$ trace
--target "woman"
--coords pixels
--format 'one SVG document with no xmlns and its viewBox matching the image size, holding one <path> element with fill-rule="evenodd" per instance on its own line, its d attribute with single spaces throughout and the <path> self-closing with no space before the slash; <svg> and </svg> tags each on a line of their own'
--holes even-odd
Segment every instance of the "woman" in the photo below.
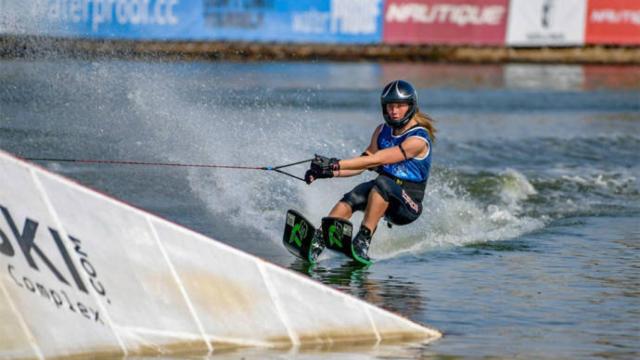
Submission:
<svg viewBox="0 0 640 360">
<path fill-rule="evenodd" d="M 342 160 L 317 155 L 304 177 L 308 184 L 319 178 L 346 177 L 360 174 L 365 170 L 373 170 L 380 174 L 375 180 L 362 183 L 346 194 L 331 210 L 329 217 L 349 220 L 355 211 L 364 211 L 364 217 L 359 231 L 353 241 L 354 258 L 366 264 L 371 262 L 367 254 L 371 238 L 383 216 L 392 224 L 405 225 L 415 221 L 422 213 L 422 203 L 431 165 L 431 147 L 435 132 L 432 119 L 418 109 L 416 91 L 410 83 L 402 80 L 397 80 L 385 85 L 381 95 L 382 112 L 385 122 L 377 127 L 372 136 L 370 144 L 360 157 Z M 318 254 L 324 247 L 320 240 L 319 249 Z"/>
</svg>

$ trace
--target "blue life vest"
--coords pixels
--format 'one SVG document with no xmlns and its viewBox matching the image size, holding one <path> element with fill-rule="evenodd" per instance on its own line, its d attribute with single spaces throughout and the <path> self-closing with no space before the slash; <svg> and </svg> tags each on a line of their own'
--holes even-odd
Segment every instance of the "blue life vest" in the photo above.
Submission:
<svg viewBox="0 0 640 360">
<path fill-rule="evenodd" d="M 397 146 L 410 137 L 418 137 L 424 140 L 428 145 L 428 152 L 426 156 L 421 158 L 416 157 L 393 164 L 384 165 L 381 167 L 383 172 L 393 176 L 402 180 L 418 183 L 426 182 L 428 180 L 431 164 L 431 140 L 428 131 L 424 127 L 418 126 L 413 127 L 404 133 L 398 136 L 393 135 L 393 129 L 386 124 L 384 124 L 378 136 L 377 145 L 380 150 L 392 147 Z"/>
</svg>

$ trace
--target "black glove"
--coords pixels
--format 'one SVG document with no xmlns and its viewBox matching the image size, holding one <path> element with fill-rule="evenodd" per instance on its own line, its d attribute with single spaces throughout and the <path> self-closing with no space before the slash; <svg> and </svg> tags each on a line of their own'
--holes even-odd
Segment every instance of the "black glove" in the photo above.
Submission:
<svg viewBox="0 0 640 360">
<path fill-rule="evenodd" d="M 305 174 L 305 181 L 308 185 L 316 179 L 323 178 L 330 178 L 334 176 L 333 172 L 340 169 L 339 163 L 339 159 L 335 158 L 329 158 L 316 154 L 314 158 L 311 163 L 310 168 Z"/>
<path fill-rule="evenodd" d="M 308 184 L 310 184 L 318 178 L 317 174 L 311 169 L 310 169 L 308 170 L 307 170 L 304 177 L 304 181 Z"/>
</svg>

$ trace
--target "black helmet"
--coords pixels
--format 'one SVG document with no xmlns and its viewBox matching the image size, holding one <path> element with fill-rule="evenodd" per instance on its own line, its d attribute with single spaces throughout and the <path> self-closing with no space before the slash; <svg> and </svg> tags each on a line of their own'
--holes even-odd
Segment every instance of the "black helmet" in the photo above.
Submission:
<svg viewBox="0 0 640 360">
<path fill-rule="evenodd" d="M 417 94 L 413 86 L 409 82 L 402 80 L 395 80 L 386 85 L 383 90 L 381 96 L 382 113 L 386 123 L 393 128 L 400 128 L 407 124 L 418 110 L 417 101 Z M 390 103 L 405 103 L 409 104 L 409 109 L 403 118 L 399 120 L 392 120 L 386 112 L 386 105 Z"/>
</svg>

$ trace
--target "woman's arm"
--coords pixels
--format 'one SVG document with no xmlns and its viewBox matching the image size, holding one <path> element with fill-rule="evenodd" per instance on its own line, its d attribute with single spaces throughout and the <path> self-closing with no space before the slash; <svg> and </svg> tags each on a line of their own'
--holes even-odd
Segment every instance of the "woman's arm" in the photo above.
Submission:
<svg viewBox="0 0 640 360">
<path fill-rule="evenodd" d="M 371 138 L 370 143 L 365 151 L 361 157 L 372 155 L 378 151 L 377 140 L 382 127 L 380 124 L 374 131 Z M 338 171 L 334 171 L 334 177 L 348 177 L 355 176 L 360 174 L 366 170 L 366 168 L 356 169 L 344 169 L 342 168 Z"/>
<path fill-rule="evenodd" d="M 366 170 L 362 169 L 364 170 L 342 170 L 334 171 L 334 177 L 350 177 L 358 175 L 364 172 Z"/>
<path fill-rule="evenodd" d="M 408 137 L 401 145 L 377 151 L 368 156 L 361 156 L 350 159 L 340 160 L 339 163 L 341 173 L 354 170 L 359 171 L 383 165 L 398 163 L 406 159 L 410 159 L 427 153 L 428 149 L 428 145 L 423 139 L 416 137 Z"/>
</svg>

